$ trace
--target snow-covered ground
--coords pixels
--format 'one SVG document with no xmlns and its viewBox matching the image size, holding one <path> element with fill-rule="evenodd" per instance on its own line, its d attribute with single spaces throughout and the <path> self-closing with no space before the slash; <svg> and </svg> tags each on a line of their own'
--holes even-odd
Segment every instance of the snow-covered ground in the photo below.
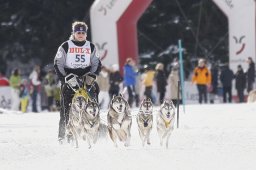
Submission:
<svg viewBox="0 0 256 170">
<path fill-rule="evenodd" d="M 28 113 L 24 114 L 11 112 L 0 114 L 0 170 L 24 169 L 28 170 L 32 169 L 63 170 L 104 170 L 123 170 L 127 169 L 132 170 L 153 170 L 157 169 L 188 170 L 256 170 L 256 165 L 255 161 L 256 155 L 256 104 L 217 104 L 213 105 L 187 105 L 185 115 L 180 107 L 180 127 L 175 129 L 170 139 L 169 149 L 160 147 L 155 125 L 151 135 L 152 145 L 143 147 L 142 148 L 138 133 L 136 121 L 133 121 L 131 147 L 125 147 L 121 145 L 117 148 L 115 148 L 109 138 L 102 138 L 90 149 L 87 148 L 87 143 L 80 140 L 80 147 L 76 148 L 69 144 L 59 145 L 57 141 L 57 136 L 59 116 L 58 112 L 50 113 L 46 112 L 37 114 L 33 113 Z M 105 112 L 102 112 L 102 119 L 105 119 Z M 133 109 L 133 114 L 136 114 L 137 109 Z"/>
</svg>

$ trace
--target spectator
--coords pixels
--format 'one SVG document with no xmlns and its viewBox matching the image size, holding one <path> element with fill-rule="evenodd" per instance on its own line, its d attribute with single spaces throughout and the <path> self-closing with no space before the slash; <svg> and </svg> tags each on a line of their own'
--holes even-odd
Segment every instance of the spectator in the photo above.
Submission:
<svg viewBox="0 0 256 170">
<path fill-rule="evenodd" d="M 234 78 L 234 74 L 232 70 L 230 69 L 228 65 L 225 65 L 222 70 L 220 76 L 220 80 L 222 84 L 223 88 L 223 102 L 226 103 L 227 101 L 227 95 L 228 97 L 228 102 L 231 103 L 232 101 L 232 81 Z"/>
<path fill-rule="evenodd" d="M 113 96 L 114 95 L 118 95 L 120 90 L 120 84 L 123 80 L 123 78 L 120 73 L 119 68 L 119 66 L 117 64 L 113 64 L 110 70 L 109 81 L 110 84 L 109 93 L 111 99 Z"/>
<path fill-rule="evenodd" d="M 27 109 L 29 101 L 30 92 L 29 91 L 29 84 L 27 80 L 25 79 L 23 79 L 21 84 L 20 87 L 20 91 L 19 95 L 20 99 L 21 110 L 24 114 L 27 110 Z"/>
<path fill-rule="evenodd" d="M 53 72 L 53 70 L 49 70 L 44 79 L 44 88 L 46 93 L 47 99 L 47 107 L 48 111 L 53 111 L 54 103 L 54 90 L 56 89 L 55 85 L 56 86 L 55 78 Z"/>
<path fill-rule="evenodd" d="M 140 103 L 141 94 L 140 96 L 142 88 L 142 80 L 141 75 L 138 71 L 138 75 L 136 77 L 135 93 L 136 108 L 137 107 L 139 107 Z"/>
<path fill-rule="evenodd" d="M 101 71 L 99 74 L 99 76 L 97 78 L 97 82 L 99 86 L 100 91 L 99 94 L 99 100 L 100 108 L 103 109 L 107 109 L 109 104 L 110 99 L 109 98 L 109 90 L 110 86 L 109 81 L 109 74 L 108 69 L 104 66 L 102 66 Z"/>
<path fill-rule="evenodd" d="M 19 87 L 21 83 L 21 78 L 20 74 L 19 69 L 16 68 L 16 70 L 15 68 L 10 78 L 10 83 L 11 87 L 13 87 L 17 89 L 19 89 Z"/>
<path fill-rule="evenodd" d="M 145 71 L 142 77 L 143 85 L 144 83 L 145 89 L 144 94 L 146 97 L 151 99 L 151 101 L 153 101 L 152 92 L 154 79 L 155 71 L 152 70 L 151 67 L 150 67 L 147 65 L 144 66 Z"/>
<path fill-rule="evenodd" d="M 168 83 L 170 86 L 170 98 L 173 102 L 174 105 L 177 106 L 178 99 L 178 90 L 179 92 L 178 83 L 179 79 L 180 81 L 179 72 L 179 66 L 177 62 L 176 65 L 174 65 L 173 64 L 172 69 L 168 77 Z M 181 94 L 179 94 L 180 98 L 181 96 Z"/>
<path fill-rule="evenodd" d="M 61 82 L 59 81 L 58 80 L 54 90 L 54 98 L 56 107 L 54 107 L 54 110 L 56 110 L 60 111 L 61 103 L 60 105 L 61 97 Z"/>
<path fill-rule="evenodd" d="M 10 85 L 9 81 L 7 77 L 5 77 L 5 75 L 3 71 L 0 71 L 0 86 L 9 86 Z"/>
<path fill-rule="evenodd" d="M 20 99 L 19 98 L 19 92 L 21 83 L 21 79 L 19 71 L 20 70 L 16 68 L 13 72 L 10 78 L 10 86 L 12 87 L 11 91 L 12 99 L 12 105 L 11 109 L 17 111 L 19 110 Z"/>
<path fill-rule="evenodd" d="M 132 107 L 135 97 L 135 90 L 136 78 L 137 74 L 134 68 L 135 67 L 135 63 L 133 59 L 131 58 L 127 58 L 126 62 L 124 66 L 124 85 L 127 89 L 128 91 L 128 102 L 130 106 L 131 107 Z"/>
<path fill-rule="evenodd" d="M 250 56 L 249 58 L 248 56 L 248 60 L 247 61 L 249 65 L 249 67 L 246 74 L 247 78 L 247 90 L 248 94 L 251 90 L 253 90 L 254 87 L 253 87 L 255 80 L 255 64 Z"/>
<path fill-rule="evenodd" d="M 244 102 L 244 91 L 246 87 L 246 76 L 241 65 L 238 65 L 237 69 L 238 69 L 235 75 L 235 85 L 237 92 L 238 98 L 240 103 Z"/>
<path fill-rule="evenodd" d="M 157 89 L 158 94 L 159 98 L 159 104 L 162 104 L 163 101 L 165 96 L 167 82 L 166 79 L 167 79 L 164 71 L 164 65 L 162 63 L 158 63 L 156 66 L 155 78 Z"/>
<path fill-rule="evenodd" d="M 210 94 L 210 103 L 214 103 L 214 101 L 215 97 L 218 92 L 218 79 L 219 73 L 218 66 L 216 64 L 212 64 L 211 72 L 212 78 L 210 92 L 209 90 Z"/>
<path fill-rule="evenodd" d="M 204 97 L 204 102 L 207 103 L 207 85 L 208 87 L 211 83 L 211 74 L 207 67 L 204 59 L 200 59 L 199 58 L 198 65 L 194 70 L 193 74 L 192 83 L 195 83 L 197 86 L 198 91 L 199 95 L 199 103 L 201 104 Z"/>
<path fill-rule="evenodd" d="M 31 86 L 32 94 L 32 112 L 38 113 L 37 104 L 38 95 L 40 91 L 41 80 L 40 79 L 40 66 L 38 65 L 36 65 L 30 75 L 29 78 L 31 81 L 32 88 Z"/>
</svg>

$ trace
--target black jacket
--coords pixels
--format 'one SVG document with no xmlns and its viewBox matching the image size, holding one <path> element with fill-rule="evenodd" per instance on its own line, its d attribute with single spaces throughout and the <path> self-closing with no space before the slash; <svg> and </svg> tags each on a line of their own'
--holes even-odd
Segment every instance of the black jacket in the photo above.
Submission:
<svg viewBox="0 0 256 170">
<path fill-rule="evenodd" d="M 232 87 L 232 81 L 234 78 L 234 74 L 232 70 L 227 67 L 225 67 L 221 72 L 220 76 L 220 80 L 224 88 L 225 87 Z"/>
<path fill-rule="evenodd" d="M 247 79 L 248 83 L 250 83 L 255 81 L 255 62 L 254 64 L 253 62 L 249 64 L 249 67 L 247 73 Z"/>
<path fill-rule="evenodd" d="M 167 81 L 166 80 L 166 76 L 164 72 L 165 71 L 159 70 L 157 70 L 155 74 L 155 78 L 157 87 L 157 91 L 160 92 L 165 92 L 166 90 Z"/>
<path fill-rule="evenodd" d="M 243 71 L 244 70 L 238 70 L 235 76 L 235 81 L 236 79 L 235 86 L 237 90 L 241 90 L 245 89 L 246 85 L 246 76 Z"/>
</svg>

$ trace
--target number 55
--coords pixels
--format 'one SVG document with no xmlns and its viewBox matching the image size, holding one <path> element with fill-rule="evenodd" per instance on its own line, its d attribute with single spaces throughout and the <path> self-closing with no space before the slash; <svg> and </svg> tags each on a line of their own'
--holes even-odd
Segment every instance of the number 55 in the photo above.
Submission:
<svg viewBox="0 0 256 170">
<path fill-rule="evenodd" d="M 85 55 L 81 55 L 77 54 L 75 60 L 75 62 L 83 62 L 81 63 L 85 62 Z"/>
</svg>

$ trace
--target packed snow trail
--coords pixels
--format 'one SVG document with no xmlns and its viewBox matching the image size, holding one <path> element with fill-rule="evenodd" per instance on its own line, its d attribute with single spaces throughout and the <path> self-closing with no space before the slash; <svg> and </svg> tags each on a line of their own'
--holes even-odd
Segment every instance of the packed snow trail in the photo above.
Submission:
<svg viewBox="0 0 256 170">
<path fill-rule="evenodd" d="M 89 150 L 85 141 L 80 140 L 80 147 L 76 148 L 68 144 L 59 145 L 57 141 L 57 137 L 59 117 L 59 113 L 55 112 L 33 113 L 23 113 L 2 110 L 3 114 L 0 114 L 0 169 L 7 170 L 25 169 L 28 170 L 40 169 L 45 170 L 57 169 L 64 170 L 82 170 L 87 169 L 100 170 L 104 169 L 109 170 L 118 170 L 122 169 L 132 170 L 143 169 L 150 170 L 159 169 L 202 170 L 255 170 L 256 166 L 254 162 L 256 155 L 256 104 L 217 104 L 213 105 L 190 105 L 186 106 L 186 114 L 181 113 L 180 118 L 180 129 L 175 128 L 169 143 L 169 149 L 160 146 L 157 134 L 155 120 L 151 137 L 151 146 L 146 145 L 143 149 L 139 136 L 134 115 L 133 117 L 131 147 L 125 147 L 120 144 L 116 149 L 109 137 L 101 139 Z M 135 109 L 131 111 L 135 116 L 138 110 Z M 101 113 L 103 121 L 106 112 Z M 156 114 L 157 108 L 155 108 L 154 114 Z"/>
</svg>

